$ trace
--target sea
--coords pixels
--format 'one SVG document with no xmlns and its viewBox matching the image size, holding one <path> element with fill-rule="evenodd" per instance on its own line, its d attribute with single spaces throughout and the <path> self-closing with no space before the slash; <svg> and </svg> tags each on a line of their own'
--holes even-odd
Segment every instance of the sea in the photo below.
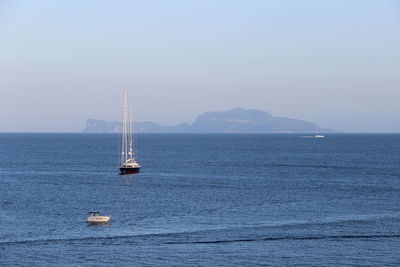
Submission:
<svg viewBox="0 0 400 267">
<path fill-rule="evenodd" d="M 400 134 L 327 134 L 325 138 L 314 138 L 306 134 L 137 134 L 138 159 L 143 167 L 140 174 L 118 175 L 119 153 L 119 134 L 1 133 L 0 138 L 0 266 L 294 266 L 400 266 Z M 107 225 L 88 225 L 85 221 L 90 210 L 113 216 Z"/>
</svg>

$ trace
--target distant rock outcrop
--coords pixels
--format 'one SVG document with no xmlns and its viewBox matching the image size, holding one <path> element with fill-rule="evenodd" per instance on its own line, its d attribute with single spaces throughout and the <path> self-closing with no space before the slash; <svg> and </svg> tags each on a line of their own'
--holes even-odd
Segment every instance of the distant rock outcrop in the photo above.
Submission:
<svg viewBox="0 0 400 267">
<path fill-rule="evenodd" d="M 213 112 L 206 112 L 198 116 L 193 124 L 184 123 L 174 126 L 165 126 L 152 122 L 139 122 L 134 124 L 135 131 L 139 133 L 318 133 L 334 132 L 332 130 L 320 128 L 315 123 L 294 119 L 278 117 L 274 117 L 268 112 L 257 110 L 248 110 L 240 108 L 236 108 L 227 111 Z M 121 131 L 121 122 L 115 121 L 109 121 L 89 119 L 83 132 L 92 133 L 109 133 Z"/>
</svg>

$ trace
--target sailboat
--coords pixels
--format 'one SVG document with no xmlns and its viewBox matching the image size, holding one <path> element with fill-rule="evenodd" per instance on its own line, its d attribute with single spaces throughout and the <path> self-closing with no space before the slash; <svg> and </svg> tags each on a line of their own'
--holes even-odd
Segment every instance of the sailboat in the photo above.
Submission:
<svg viewBox="0 0 400 267">
<path fill-rule="evenodd" d="M 140 171 L 141 165 L 137 162 L 135 153 L 133 149 L 134 147 L 134 140 L 132 131 L 131 112 L 129 112 L 127 102 L 127 91 L 125 88 L 124 92 L 123 111 L 122 133 L 121 152 L 121 160 L 119 168 L 121 174 L 126 174 L 137 173 Z"/>
</svg>

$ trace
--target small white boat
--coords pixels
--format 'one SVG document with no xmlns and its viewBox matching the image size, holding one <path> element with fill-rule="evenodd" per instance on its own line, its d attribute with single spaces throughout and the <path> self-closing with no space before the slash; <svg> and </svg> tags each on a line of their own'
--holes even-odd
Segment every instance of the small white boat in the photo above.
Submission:
<svg viewBox="0 0 400 267">
<path fill-rule="evenodd" d="M 313 137 L 316 138 L 326 138 L 324 137 L 326 136 L 317 134 Z"/>
<path fill-rule="evenodd" d="M 100 212 L 90 212 L 89 211 L 90 215 L 86 220 L 86 222 L 93 224 L 104 223 L 108 223 L 111 218 L 111 216 L 102 216 L 98 213 Z"/>
</svg>

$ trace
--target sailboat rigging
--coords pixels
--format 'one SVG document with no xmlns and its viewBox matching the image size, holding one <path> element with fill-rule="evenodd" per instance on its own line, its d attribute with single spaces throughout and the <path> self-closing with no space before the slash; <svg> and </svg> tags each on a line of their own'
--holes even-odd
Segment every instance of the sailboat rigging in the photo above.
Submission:
<svg viewBox="0 0 400 267">
<path fill-rule="evenodd" d="M 125 88 L 124 92 L 123 111 L 122 133 L 121 152 L 120 166 L 119 169 L 121 174 L 139 173 L 141 165 L 137 161 L 134 149 L 134 142 L 132 125 L 131 118 L 131 113 L 128 108 L 127 101 L 127 91 Z"/>
</svg>

